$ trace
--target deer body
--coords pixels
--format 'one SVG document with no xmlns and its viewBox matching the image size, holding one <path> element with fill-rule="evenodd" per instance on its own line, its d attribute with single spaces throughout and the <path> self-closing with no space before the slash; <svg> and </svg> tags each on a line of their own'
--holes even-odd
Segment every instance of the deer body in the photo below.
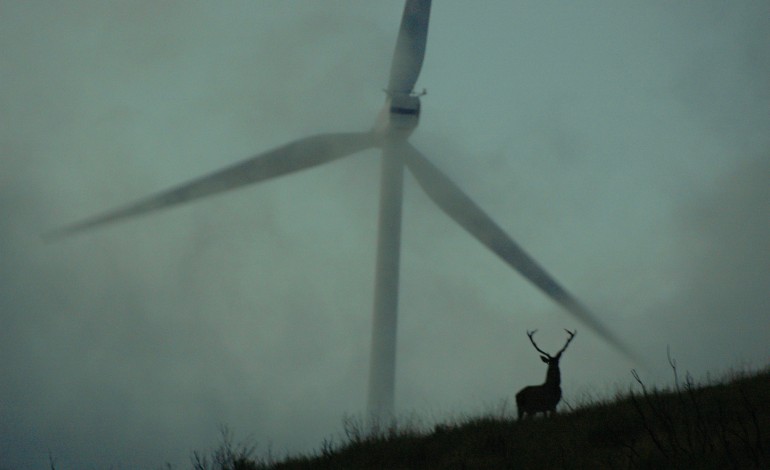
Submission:
<svg viewBox="0 0 770 470">
<path fill-rule="evenodd" d="M 560 400 L 562 395 L 559 364 L 560 357 L 576 333 L 567 331 L 570 336 L 565 345 L 554 357 L 541 350 L 535 343 L 533 339 L 534 331 L 527 333 L 532 343 L 541 354 L 541 360 L 548 365 L 546 380 L 542 385 L 528 386 L 524 388 L 516 394 L 516 400 L 518 412 L 518 420 L 528 415 L 532 416 L 536 413 L 541 412 L 547 414 L 554 413 L 557 405 Z"/>
</svg>

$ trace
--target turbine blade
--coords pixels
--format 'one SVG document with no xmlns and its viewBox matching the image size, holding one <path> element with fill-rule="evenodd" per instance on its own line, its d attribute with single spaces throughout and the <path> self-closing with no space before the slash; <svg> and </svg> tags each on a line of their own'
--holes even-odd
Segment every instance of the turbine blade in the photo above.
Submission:
<svg viewBox="0 0 770 470">
<path fill-rule="evenodd" d="M 43 238 L 50 240 L 59 238 L 99 226 L 144 214 L 193 200 L 316 166 L 357 152 L 374 146 L 375 141 L 371 134 L 372 133 L 346 133 L 317 135 L 298 140 L 256 156 L 231 166 L 126 206 L 79 222 L 48 233 Z"/>
<path fill-rule="evenodd" d="M 390 77 L 387 92 L 407 94 L 411 93 L 419 75 L 422 65 L 425 52 L 429 19 L 431 4 L 431 0 L 407 0 L 404 9 L 391 67 Z"/>
<path fill-rule="evenodd" d="M 610 344 L 629 358 L 636 361 L 636 357 L 627 346 L 623 343 L 586 308 L 568 292 L 511 238 L 476 204 L 453 182 L 411 145 L 404 145 L 407 166 L 427 195 L 448 215 L 478 240 L 552 299 L 563 307 L 580 321 L 592 329 Z"/>
</svg>

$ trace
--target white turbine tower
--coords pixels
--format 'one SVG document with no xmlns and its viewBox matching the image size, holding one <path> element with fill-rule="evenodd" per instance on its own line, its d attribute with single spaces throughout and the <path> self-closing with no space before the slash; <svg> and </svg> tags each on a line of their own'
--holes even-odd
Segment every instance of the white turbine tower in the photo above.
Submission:
<svg viewBox="0 0 770 470">
<path fill-rule="evenodd" d="M 420 112 L 420 100 L 413 90 L 422 65 L 426 44 L 431 0 L 407 0 L 405 6 L 391 67 L 386 101 L 373 129 L 365 132 L 325 134 L 306 137 L 248 159 L 242 162 L 129 205 L 57 230 L 48 234 L 47 238 L 57 238 L 109 223 L 161 209 L 319 165 L 374 147 L 382 148 L 379 215 L 368 404 L 368 410 L 373 416 L 386 417 L 393 414 L 394 398 L 398 289 L 403 175 L 405 165 L 429 197 L 450 217 L 499 257 L 614 347 L 629 357 L 633 357 L 629 349 L 527 254 L 480 208 L 454 183 L 406 140 L 417 125 Z"/>
</svg>

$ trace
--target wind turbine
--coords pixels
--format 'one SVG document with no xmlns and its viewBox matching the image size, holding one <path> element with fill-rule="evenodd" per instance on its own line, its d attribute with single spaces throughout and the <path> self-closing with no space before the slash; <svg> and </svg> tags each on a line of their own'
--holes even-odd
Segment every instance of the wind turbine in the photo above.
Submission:
<svg viewBox="0 0 770 470">
<path fill-rule="evenodd" d="M 420 95 L 414 93 L 414 86 L 420 73 L 425 52 L 431 0 L 406 0 L 391 67 L 385 103 L 372 130 L 363 132 L 324 134 L 302 138 L 223 169 L 131 204 L 62 228 L 48 234 L 47 238 L 59 238 L 89 229 L 309 168 L 354 154 L 365 149 L 378 148 L 382 149 L 378 229 L 368 403 L 368 410 L 374 416 L 392 416 L 394 401 L 396 335 L 402 199 L 404 168 L 408 169 L 431 200 L 450 217 L 500 258 L 569 312 L 629 358 L 633 357 L 629 349 L 587 309 L 570 294 L 532 258 L 453 182 L 409 142 L 408 138 L 417 126 L 420 112 Z"/>
</svg>

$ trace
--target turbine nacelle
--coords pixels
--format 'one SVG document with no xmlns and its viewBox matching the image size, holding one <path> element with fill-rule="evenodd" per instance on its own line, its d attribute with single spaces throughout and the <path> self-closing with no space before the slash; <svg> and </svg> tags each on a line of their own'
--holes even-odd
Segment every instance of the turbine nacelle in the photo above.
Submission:
<svg viewBox="0 0 770 470">
<path fill-rule="evenodd" d="M 379 114 L 374 130 L 376 135 L 381 139 L 407 139 L 418 125 L 421 104 L 419 96 L 420 95 L 388 92 L 388 97 L 383 108 Z"/>
</svg>

